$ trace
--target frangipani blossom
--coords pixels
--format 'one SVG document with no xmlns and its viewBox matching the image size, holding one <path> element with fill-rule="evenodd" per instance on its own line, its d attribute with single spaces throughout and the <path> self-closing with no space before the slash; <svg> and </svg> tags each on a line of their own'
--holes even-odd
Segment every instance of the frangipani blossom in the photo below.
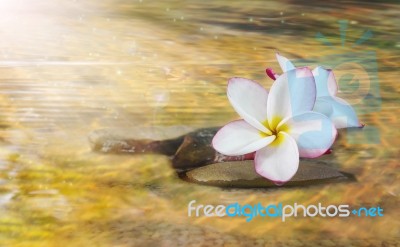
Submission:
<svg viewBox="0 0 400 247">
<path fill-rule="evenodd" d="M 273 84 L 269 93 L 259 83 L 243 78 L 233 78 L 228 81 L 227 96 L 232 106 L 242 119 L 231 122 L 221 128 L 213 138 L 212 145 L 217 151 L 225 155 L 241 155 L 256 152 L 254 160 L 256 172 L 262 176 L 274 181 L 278 184 L 290 180 L 295 174 L 299 165 L 299 157 L 315 158 L 325 153 L 333 143 L 337 132 L 332 122 L 323 114 L 311 111 L 314 106 L 316 95 L 316 88 L 312 73 L 308 68 L 300 68 L 288 71 L 279 77 Z"/>
<path fill-rule="evenodd" d="M 364 127 L 359 121 L 355 112 L 351 105 L 344 100 L 336 96 L 338 91 L 338 86 L 333 73 L 332 70 L 317 66 L 312 72 L 314 76 L 317 90 L 317 97 L 313 111 L 322 113 L 330 118 L 334 123 L 337 129 L 353 127 Z M 277 53 L 276 56 L 281 68 L 283 72 L 290 70 L 295 69 L 295 65 L 286 58 Z M 267 75 L 274 80 L 279 76 L 270 69 L 267 69 Z"/>
</svg>

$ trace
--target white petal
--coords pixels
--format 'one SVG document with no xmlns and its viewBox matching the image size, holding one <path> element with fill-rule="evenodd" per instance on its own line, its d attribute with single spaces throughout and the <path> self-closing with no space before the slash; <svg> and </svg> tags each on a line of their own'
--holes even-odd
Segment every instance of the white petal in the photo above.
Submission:
<svg viewBox="0 0 400 247">
<path fill-rule="evenodd" d="M 337 129 L 353 127 L 361 127 L 363 126 L 359 121 L 355 112 L 351 105 L 344 100 L 338 97 L 332 97 L 326 96 L 324 97 L 319 97 L 317 102 L 322 102 L 325 106 L 329 105 L 332 110 L 328 116 L 334 124 Z M 314 110 L 323 114 L 327 113 L 326 111 L 326 107 L 321 109 L 321 103 L 318 103 L 314 109 Z"/>
<path fill-rule="evenodd" d="M 287 58 L 282 56 L 278 53 L 276 53 L 276 57 L 281 68 L 283 72 L 286 72 L 290 70 L 295 69 L 295 67 Z"/>
<path fill-rule="evenodd" d="M 322 98 L 317 98 L 314 106 L 313 111 L 321 113 L 326 116 L 329 117 L 330 117 L 333 112 L 333 108 L 331 104 L 327 101 Z"/>
<path fill-rule="evenodd" d="M 297 171 L 299 163 L 299 154 L 297 145 L 294 139 L 284 132 L 280 132 L 276 141 L 268 146 L 262 149 L 257 151 L 255 157 L 255 166 L 256 172 L 262 176 L 279 183 L 285 182 L 289 180 L 294 176 Z"/>
<path fill-rule="evenodd" d="M 332 145 L 337 135 L 337 131 L 332 122 L 329 118 L 324 115 L 320 113 L 314 112 L 308 112 L 295 116 L 287 121 L 285 124 L 287 125 L 287 133 L 296 140 L 299 150 L 300 157 L 311 158 L 319 157 L 325 153 Z"/>
<path fill-rule="evenodd" d="M 275 140 L 275 136 L 268 136 L 262 135 L 260 131 L 249 124 L 243 120 L 237 120 L 229 123 L 219 130 L 212 140 L 212 144 L 215 150 L 225 155 L 241 155 L 250 153 L 258 150 L 266 146 Z"/>
<path fill-rule="evenodd" d="M 312 110 L 316 99 L 316 88 L 312 73 L 308 68 L 299 68 L 287 72 L 278 77 L 271 87 L 267 105 L 268 111 L 267 110 L 269 124 L 273 125 L 271 121 L 275 121 L 277 118 L 282 119 L 297 115 L 303 112 Z"/>
<path fill-rule="evenodd" d="M 234 77 L 230 79 L 228 83 L 228 87 L 227 92 L 228 98 L 231 104 L 237 113 L 246 121 L 254 127 L 260 130 L 270 134 L 270 131 L 261 123 L 267 119 L 267 107 L 268 93 L 266 89 L 256 82 L 247 79 Z"/>
<path fill-rule="evenodd" d="M 334 96 L 336 95 L 338 90 L 338 86 L 336 80 L 332 71 L 324 68 L 320 66 L 317 66 L 312 72 L 314 76 L 315 81 L 317 90 L 317 97 L 328 96 Z"/>
</svg>

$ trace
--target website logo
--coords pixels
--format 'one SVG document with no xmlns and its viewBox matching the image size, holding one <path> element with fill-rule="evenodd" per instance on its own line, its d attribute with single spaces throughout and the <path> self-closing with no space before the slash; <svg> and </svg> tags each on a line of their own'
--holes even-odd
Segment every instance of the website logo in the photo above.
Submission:
<svg viewBox="0 0 400 247">
<path fill-rule="evenodd" d="M 246 204 L 243 205 L 236 202 L 228 205 L 210 205 L 196 204 L 196 200 L 193 200 L 188 203 L 188 217 L 245 217 L 247 222 L 252 221 L 255 217 L 270 218 L 280 218 L 282 222 L 286 222 L 287 218 L 294 217 L 294 218 L 301 217 L 323 217 L 327 218 L 338 217 L 348 217 L 352 215 L 359 217 L 380 217 L 384 216 L 382 207 L 363 207 L 351 209 L 349 205 L 345 204 L 337 205 L 322 205 L 322 203 L 318 203 L 317 205 L 304 205 L 296 203 L 292 205 L 283 205 L 282 203 L 265 205 L 258 203 L 254 205 Z"/>
</svg>

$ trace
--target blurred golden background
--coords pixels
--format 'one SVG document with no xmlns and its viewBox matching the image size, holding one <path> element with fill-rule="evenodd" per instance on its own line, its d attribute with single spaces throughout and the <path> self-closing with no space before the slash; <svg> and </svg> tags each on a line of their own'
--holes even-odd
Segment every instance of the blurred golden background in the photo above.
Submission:
<svg viewBox="0 0 400 247">
<path fill-rule="evenodd" d="M 0 0 L 0 246 L 235 246 L 241 244 L 248 246 L 336 246 L 393 246 L 399 243 L 400 230 L 399 205 L 399 137 L 399 32 L 398 19 L 400 8 L 395 1 L 372 2 L 352 1 L 329 2 L 309 1 L 190 1 L 106 0 Z M 356 175 L 358 182 L 287 189 L 253 190 L 226 190 L 186 183 L 177 178 L 168 158 L 157 155 L 108 155 L 91 152 L 87 139 L 88 133 L 98 128 L 167 125 L 188 125 L 194 127 L 220 126 L 237 117 L 225 95 L 226 80 L 234 75 L 259 81 L 268 88 L 273 82 L 263 74 L 267 66 L 280 71 L 275 58 L 275 50 L 292 59 L 314 58 L 369 50 L 376 52 L 381 104 L 378 110 L 357 108 L 360 121 L 378 130 L 380 142 L 357 141 L 357 134 L 350 143 L 343 137 L 334 145 L 334 154 L 320 159 L 335 159 L 339 169 Z M 192 199 L 202 204 L 253 203 L 349 204 L 353 206 L 381 206 L 386 216 L 379 218 L 293 218 L 284 223 L 277 219 L 255 219 L 247 224 L 244 218 L 187 218 L 187 205 Z M 342 47 L 338 20 L 349 20 L 345 43 Z M 374 35 L 362 45 L 352 46 L 368 28 Z M 314 36 L 319 32 L 328 37 L 334 48 L 325 45 Z M 351 100 L 346 91 L 338 96 Z M 334 72 L 346 73 L 346 67 Z"/>
</svg>

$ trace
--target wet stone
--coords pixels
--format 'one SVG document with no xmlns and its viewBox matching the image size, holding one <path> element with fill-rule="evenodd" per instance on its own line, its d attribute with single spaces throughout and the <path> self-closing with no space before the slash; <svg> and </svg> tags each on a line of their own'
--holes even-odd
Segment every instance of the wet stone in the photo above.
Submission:
<svg viewBox="0 0 400 247">
<path fill-rule="evenodd" d="M 198 168 L 185 172 L 179 173 L 180 177 L 186 181 L 204 185 L 208 185 L 221 187 L 244 188 L 260 188 L 277 187 L 274 183 L 257 174 L 255 170 L 253 161 L 236 161 L 230 162 L 217 163 Z M 298 171 L 292 179 L 283 185 L 284 187 L 312 185 L 325 183 L 338 182 L 346 182 L 354 181 L 354 177 L 352 175 L 341 172 L 326 165 L 322 162 L 307 160 L 301 160 Z"/>
<path fill-rule="evenodd" d="M 177 172 L 180 178 L 190 182 L 206 185 L 237 188 L 256 188 L 277 187 L 274 183 L 258 175 L 255 171 L 253 163 L 254 154 L 250 154 L 238 156 L 226 156 L 219 153 L 212 148 L 212 140 L 216 133 L 221 127 L 215 127 L 199 129 L 193 131 L 190 127 L 184 126 L 177 126 L 165 127 L 160 126 L 156 127 L 141 127 L 126 129 L 106 129 L 94 131 L 88 136 L 93 150 L 108 153 L 124 153 L 135 154 L 154 153 L 167 155 L 171 157 L 173 167 Z M 301 159 L 299 169 L 296 175 L 287 183 L 283 186 L 302 186 L 332 182 L 347 181 L 355 180 L 353 176 L 336 170 L 332 159 L 322 159 Z"/>
<path fill-rule="evenodd" d="M 174 168 L 183 170 L 192 168 L 201 167 L 209 164 L 222 162 L 233 161 L 240 161 L 244 160 L 253 159 L 253 154 L 244 155 L 236 156 L 228 156 L 218 153 L 212 146 L 212 140 L 217 132 L 221 127 L 213 127 L 211 128 L 206 128 L 197 130 L 189 133 L 185 136 L 183 141 L 172 160 L 173 166 Z"/>
<path fill-rule="evenodd" d="M 214 136 L 221 127 L 214 127 L 195 130 L 187 126 L 171 126 L 169 127 L 159 126 L 153 127 L 141 127 L 122 129 L 111 128 L 107 129 L 96 130 L 89 134 L 89 143 L 94 151 L 106 153 L 124 153 L 135 154 L 154 153 L 172 156 L 172 164 L 174 168 L 180 171 L 195 168 L 214 163 L 229 161 L 237 161 L 251 159 L 253 158 L 253 154 L 237 156 L 226 156 L 215 151 L 211 144 Z"/>
<path fill-rule="evenodd" d="M 182 143 L 184 138 L 184 135 L 193 130 L 191 127 L 185 126 L 172 126 L 168 127 L 160 126 L 155 126 L 153 127 L 139 127 L 123 129 L 119 129 L 113 128 L 96 130 L 90 133 L 88 139 L 93 150 L 106 153 L 128 153 L 132 154 L 155 153 L 167 155 L 174 155 L 176 151 Z"/>
</svg>

